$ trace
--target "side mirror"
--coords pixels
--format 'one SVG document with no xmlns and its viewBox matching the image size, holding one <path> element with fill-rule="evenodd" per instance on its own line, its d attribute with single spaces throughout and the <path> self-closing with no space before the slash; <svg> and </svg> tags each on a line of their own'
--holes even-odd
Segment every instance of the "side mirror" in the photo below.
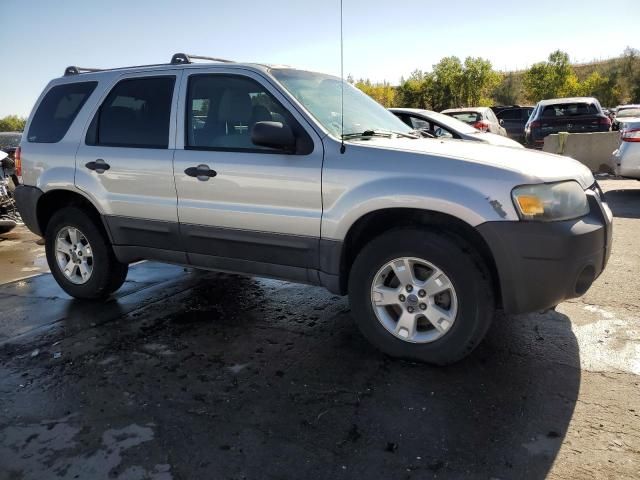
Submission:
<svg viewBox="0 0 640 480">
<path fill-rule="evenodd" d="M 251 136 L 252 141 L 255 145 L 284 150 L 293 151 L 296 146 L 296 139 L 290 127 L 280 122 L 268 121 L 256 122 L 252 129 Z"/>
</svg>

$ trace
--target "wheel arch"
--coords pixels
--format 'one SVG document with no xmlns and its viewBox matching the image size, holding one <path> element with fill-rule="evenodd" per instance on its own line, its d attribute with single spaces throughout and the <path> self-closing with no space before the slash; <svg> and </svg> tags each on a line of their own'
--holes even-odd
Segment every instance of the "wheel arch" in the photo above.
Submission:
<svg viewBox="0 0 640 480">
<path fill-rule="evenodd" d="M 468 246 L 474 250 L 478 257 L 485 265 L 490 274 L 497 305 L 501 305 L 501 294 L 499 276 L 494 257 L 488 245 L 480 233 L 465 221 L 451 215 L 436 211 L 407 208 L 390 208 L 372 211 L 364 215 L 351 225 L 341 245 L 339 255 L 335 255 L 335 261 L 339 262 L 339 289 L 342 294 L 346 294 L 349 277 L 354 260 L 362 248 L 375 237 L 392 230 L 407 227 L 413 227 L 426 228 L 441 232 L 454 238 L 464 246 Z"/>
<path fill-rule="evenodd" d="M 36 205 L 36 216 L 39 228 L 43 236 L 46 234 L 47 226 L 53 215 L 62 208 L 72 206 L 80 208 L 84 211 L 95 221 L 96 225 L 104 231 L 108 236 L 109 240 L 111 240 L 108 229 L 98 209 L 85 195 L 74 190 L 58 189 L 54 189 L 46 192 L 41 195 Z"/>
</svg>

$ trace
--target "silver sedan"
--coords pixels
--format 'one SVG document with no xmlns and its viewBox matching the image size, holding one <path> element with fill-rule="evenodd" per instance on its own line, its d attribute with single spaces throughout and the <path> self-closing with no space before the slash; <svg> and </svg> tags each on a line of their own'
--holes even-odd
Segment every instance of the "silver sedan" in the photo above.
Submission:
<svg viewBox="0 0 640 480">
<path fill-rule="evenodd" d="M 401 119 L 404 123 L 417 130 L 425 132 L 430 136 L 438 138 L 451 138 L 472 141 L 477 141 L 499 146 L 505 146 L 519 148 L 524 148 L 521 144 L 504 136 L 491 133 L 486 131 L 482 131 L 466 123 L 444 114 L 428 110 L 407 108 L 390 108 L 389 110 Z"/>
<path fill-rule="evenodd" d="M 640 117 L 625 119 L 624 123 L 620 124 L 621 143 L 618 149 L 613 152 L 613 160 L 615 173 L 619 176 L 638 179 L 640 180 Z"/>
</svg>

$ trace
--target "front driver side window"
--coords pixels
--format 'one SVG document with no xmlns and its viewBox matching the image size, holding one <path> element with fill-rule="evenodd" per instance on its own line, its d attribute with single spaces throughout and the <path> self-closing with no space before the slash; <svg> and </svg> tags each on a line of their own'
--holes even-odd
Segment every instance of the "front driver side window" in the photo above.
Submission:
<svg viewBox="0 0 640 480">
<path fill-rule="evenodd" d="M 248 151 L 273 151 L 273 149 L 253 144 L 251 137 L 252 128 L 257 122 L 266 121 L 282 122 L 294 128 L 291 117 L 281 104 L 257 82 L 246 77 L 230 75 L 212 74 L 192 75 L 189 80 L 187 99 L 185 144 L 185 148 L 198 149 Z"/>
</svg>

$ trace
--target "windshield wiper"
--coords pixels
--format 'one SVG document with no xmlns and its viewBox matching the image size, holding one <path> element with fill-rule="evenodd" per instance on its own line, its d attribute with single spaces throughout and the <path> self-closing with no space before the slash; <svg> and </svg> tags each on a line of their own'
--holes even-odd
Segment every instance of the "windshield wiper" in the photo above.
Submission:
<svg viewBox="0 0 640 480">
<path fill-rule="evenodd" d="M 373 136 L 382 137 L 387 137 L 389 138 L 394 135 L 409 138 L 416 139 L 420 137 L 415 134 L 413 130 L 409 133 L 393 131 L 389 130 L 366 130 L 362 132 L 356 132 L 343 134 L 342 139 L 358 138 L 375 137 Z"/>
</svg>

